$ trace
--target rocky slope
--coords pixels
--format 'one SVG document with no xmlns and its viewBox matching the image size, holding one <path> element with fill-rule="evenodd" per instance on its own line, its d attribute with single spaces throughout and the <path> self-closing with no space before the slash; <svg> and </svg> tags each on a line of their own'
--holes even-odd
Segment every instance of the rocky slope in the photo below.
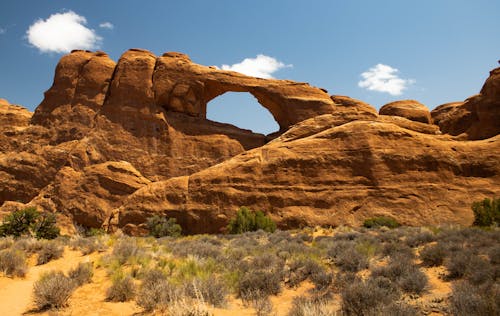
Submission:
<svg viewBox="0 0 500 316">
<path fill-rule="evenodd" d="M 364 218 L 376 215 L 392 215 L 407 224 L 472 223 L 471 201 L 500 194 L 500 111 L 500 68 L 492 71 L 480 94 L 460 103 L 443 105 L 430 113 L 422 104 L 411 100 L 397 102 L 384 106 L 379 113 L 368 104 L 345 96 L 329 96 L 324 90 L 293 81 L 262 79 L 194 64 L 184 53 L 166 53 L 159 58 L 146 50 L 133 49 L 124 53 L 116 64 L 103 52 L 74 51 L 61 59 L 57 67 L 53 84 L 34 113 L 0 99 L 0 211 L 5 212 L 29 204 L 57 213 L 70 231 L 72 223 L 90 227 L 121 228 L 130 233 L 136 233 L 147 217 L 158 213 L 176 217 L 188 233 L 221 231 L 239 206 L 244 205 L 266 211 L 282 226 L 360 224 Z M 209 101 L 228 91 L 248 92 L 270 111 L 280 127 L 280 131 L 271 135 L 263 135 L 206 119 L 206 106 Z"/>
</svg>

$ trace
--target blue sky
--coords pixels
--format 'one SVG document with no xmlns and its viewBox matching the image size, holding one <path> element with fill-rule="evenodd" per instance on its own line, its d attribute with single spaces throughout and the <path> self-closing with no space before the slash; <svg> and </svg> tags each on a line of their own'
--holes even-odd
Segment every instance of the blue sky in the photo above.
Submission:
<svg viewBox="0 0 500 316">
<path fill-rule="evenodd" d="M 270 56 L 277 63 L 264 69 L 270 77 L 306 82 L 327 89 L 330 94 L 346 95 L 363 100 L 378 108 L 388 102 L 401 99 L 415 99 L 432 108 L 443 103 L 462 100 L 471 95 L 478 93 L 490 70 L 498 66 L 497 61 L 500 57 L 500 1 L 423 0 L 419 1 L 268 1 L 203 1 L 104 1 L 18 0 L 0 2 L 0 97 L 33 110 L 43 98 L 43 92 L 51 86 L 55 67 L 66 45 L 53 45 L 49 42 L 62 40 L 46 35 L 41 27 L 30 37 L 27 32 L 38 19 L 46 22 L 55 14 L 73 13 L 80 18 L 79 23 L 89 30 L 94 38 L 76 41 L 105 51 L 116 61 L 125 50 L 135 47 L 145 48 L 159 55 L 167 51 L 180 51 L 188 54 L 194 62 L 206 65 L 230 66 L 249 60 L 237 69 L 244 71 L 261 66 L 258 55 Z M 209 117 L 258 131 L 269 132 L 277 128 L 269 114 L 248 94 L 226 94 L 209 103 Z"/>
</svg>

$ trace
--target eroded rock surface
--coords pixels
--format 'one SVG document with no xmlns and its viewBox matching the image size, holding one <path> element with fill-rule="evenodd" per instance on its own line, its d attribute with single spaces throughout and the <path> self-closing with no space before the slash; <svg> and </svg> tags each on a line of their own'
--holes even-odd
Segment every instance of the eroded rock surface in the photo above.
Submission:
<svg viewBox="0 0 500 316">
<path fill-rule="evenodd" d="M 444 105 L 435 109 L 433 116 L 439 116 L 440 118 L 438 123 L 442 132 L 454 135 L 461 135 L 465 138 L 473 140 L 484 139 L 494 136 L 500 133 L 500 67 L 490 71 L 490 75 L 483 86 L 479 94 L 466 99 L 462 104 Z"/>
<path fill-rule="evenodd" d="M 103 52 L 75 51 L 63 57 L 57 66 L 53 84 L 34 113 L 0 99 L 0 214 L 25 205 L 33 205 L 58 214 L 62 223 L 123 230 L 130 233 L 143 232 L 143 224 L 150 215 L 161 214 L 177 217 L 187 233 L 222 231 L 236 210 L 242 205 L 265 210 L 284 228 L 311 225 L 358 225 L 364 218 L 379 215 L 391 215 L 403 223 L 412 225 L 453 223 L 471 224 L 470 202 L 500 194 L 499 86 L 499 69 L 493 70 L 480 93 L 462 103 L 444 105 L 432 111 L 433 125 L 429 111 L 416 101 L 396 102 L 378 113 L 371 105 L 346 96 L 328 95 L 325 90 L 299 82 L 263 79 L 195 64 L 183 53 L 166 53 L 159 57 L 142 49 L 133 49 L 124 53 L 116 64 Z M 228 91 L 250 93 L 271 112 L 281 130 L 271 135 L 264 135 L 206 119 L 206 106 L 209 101 Z"/>
</svg>

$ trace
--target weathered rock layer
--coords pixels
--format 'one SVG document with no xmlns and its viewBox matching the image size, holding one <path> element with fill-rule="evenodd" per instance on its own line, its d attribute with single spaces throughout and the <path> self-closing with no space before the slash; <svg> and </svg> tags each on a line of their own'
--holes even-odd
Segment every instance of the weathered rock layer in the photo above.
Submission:
<svg viewBox="0 0 500 316">
<path fill-rule="evenodd" d="M 330 96 L 324 90 L 293 81 L 262 79 L 194 64 L 184 53 L 165 53 L 160 58 L 145 50 L 133 49 L 124 53 L 116 63 L 102 52 L 75 51 L 63 57 L 57 67 L 53 84 L 34 113 L 0 99 L 0 213 L 28 204 L 59 214 L 65 221 L 89 227 L 121 228 L 132 233 L 151 215 L 162 214 L 176 217 L 188 233 L 222 231 L 237 208 L 244 205 L 266 211 L 284 228 L 311 225 L 360 224 L 364 218 L 377 215 L 390 215 L 409 225 L 452 223 L 469 224 L 472 220 L 470 203 L 481 198 L 500 194 L 500 140 L 499 131 L 500 69 L 493 70 L 479 95 L 460 103 L 444 105 L 430 112 L 416 101 L 402 101 L 385 106 L 379 113 L 367 103 L 344 96 Z M 280 132 L 268 136 L 205 119 L 208 101 L 228 91 L 251 93 L 272 114 L 280 127 Z"/>
</svg>

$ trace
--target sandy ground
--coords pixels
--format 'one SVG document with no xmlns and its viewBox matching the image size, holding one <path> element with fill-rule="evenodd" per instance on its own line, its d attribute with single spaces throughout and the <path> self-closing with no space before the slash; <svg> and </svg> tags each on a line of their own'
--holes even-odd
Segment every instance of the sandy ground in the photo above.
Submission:
<svg viewBox="0 0 500 316">
<path fill-rule="evenodd" d="M 32 302 L 32 295 L 33 285 L 42 273 L 54 270 L 60 270 L 65 272 L 77 266 L 79 262 L 83 262 L 92 260 L 90 256 L 81 256 L 80 252 L 65 250 L 64 256 L 59 259 L 51 261 L 45 265 L 35 266 L 30 266 L 25 278 L 11 278 L 0 276 L 0 315 L 8 316 L 13 315 L 21 315 L 33 309 Z"/>
</svg>

